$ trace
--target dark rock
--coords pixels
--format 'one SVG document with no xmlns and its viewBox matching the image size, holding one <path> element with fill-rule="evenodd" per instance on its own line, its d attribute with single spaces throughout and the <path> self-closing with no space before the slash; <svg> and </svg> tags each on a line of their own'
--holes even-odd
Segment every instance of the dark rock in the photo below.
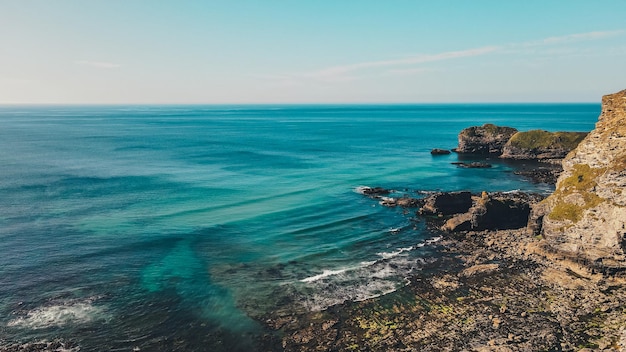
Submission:
<svg viewBox="0 0 626 352">
<path fill-rule="evenodd" d="M 450 164 L 452 164 L 462 168 L 491 168 L 492 166 L 491 164 L 482 162 L 472 162 L 468 163 L 462 162 L 454 162 Z"/>
<path fill-rule="evenodd" d="M 420 207 L 424 204 L 424 200 L 404 196 L 399 198 L 385 197 L 378 197 L 381 199 L 380 204 L 384 206 L 393 207 L 397 206 L 405 208 L 416 208 Z"/>
<path fill-rule="evenodd" d="M 432 154 L 430 155 L 446 155 L 451 154 L 451 152 L 450 150 L 442 149 L 434 148 L 436 149 L 432 149 L 430 153 Z"/>
<path fill-rule="evenodd" d="M 362 194 L 373 197 L 387 195 L 391 193 L 391 190 L 388 190 L 381 187 L 359 187 L 357 191 Z"/>
<path fill-rule="evenodd" d="M 452 215 L 467 212 L 472 205 L 472 200 L 471 193 L 466 191 L 460 192 L 442 192 L 433 194 L 424 199 L 424 204 L 419 212 L 422 215 Z"/>
<path fill-rule="evenodd" d="M 543 183 L 550 184 L 554 185 L 562 171 L 562 167 L 556 165 L 553 167 L 541 167 L 530 169 L 526 169 L 514 171 L 514 174 L 522 176 L 528 178 L 531 182 L 536 183 Z"/>
<path fill-rule="evenodd" d="M 483 191 L 482 196 L 475 201 L 473 205 L 466 213 L 457 215 L 447 221 L 441 229 L 454 232 L 472 230 L 476 231 L 491 230 L 519 229 L 526 227 L 528 223 L 532 205 L 538 203 L 543 197 L 537 194 L 532 194 L 521 192 L 508 192 L 504 193 L 498 192 L 489 194 Z"/>
<path fill-rule="evenodd" d="M 517 134 L 517 129 L 509 127 L 502 127 L 491 124 L 486 124 L 482 126 L 475 126 L 467 128 L 461 131 L 458 136 L 459 146 L 454 150 L 458 153 L 487 154 L 494 154 L 498 155 L 502 154 L 503 147 L 516 132 Z"/>
</svg>

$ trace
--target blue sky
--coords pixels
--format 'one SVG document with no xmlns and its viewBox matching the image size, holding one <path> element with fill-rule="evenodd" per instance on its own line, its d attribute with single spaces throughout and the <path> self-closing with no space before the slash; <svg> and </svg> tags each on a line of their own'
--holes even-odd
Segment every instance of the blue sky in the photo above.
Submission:
<svg viewBox="0 0 626 352">
<path fill-rule="evenodd" d="M 196 103 L 388 103 L 469 102 L 599 102 L 602 95 L 626 89 L 626 0 L 550 0 L 534 1 L 440 0 L 436 1 L 404 0 L 265 1 L 69 0 L 0 0 L 0 104 L 173 104 Z"/>
</svg>

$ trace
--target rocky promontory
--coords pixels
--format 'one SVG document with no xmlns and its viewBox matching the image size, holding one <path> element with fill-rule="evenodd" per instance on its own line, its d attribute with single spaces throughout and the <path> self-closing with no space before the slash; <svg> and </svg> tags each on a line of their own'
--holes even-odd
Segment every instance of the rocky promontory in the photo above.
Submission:
<svg viewBox="0 0 626 352">
<path fill-rule="evenodd" d="M 514 128 L 489 124 L 481 126 L 473 126 L 462 130 L 458 136 L 459 145 L 454 150 L 459 154 L 479 154 L 496 155 L 503 159 L 553 161 L 560 161 L 585 138 L 588 132 L 552 132 L 541 130 L 534 130 L 521 132 Z"/>
<path fill-rule="evenodd" d="M 504 146 L 511 137 L 518 131 L 514 128 L 497 126 L 493 124 L 485 124 L 482 126 L 475 126 L 464 129 L 459 133 L 458 140 L 458 147 L 454 150 L 458 153 L 485 154 L 490 154 L 501 155 Z"/>
</svg>

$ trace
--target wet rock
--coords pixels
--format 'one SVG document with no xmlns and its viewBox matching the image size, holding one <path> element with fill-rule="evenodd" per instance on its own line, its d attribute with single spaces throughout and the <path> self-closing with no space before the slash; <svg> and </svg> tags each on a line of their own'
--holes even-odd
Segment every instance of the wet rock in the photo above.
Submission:
<svg viewBox="0 0 626 352">
<path fill-rule="evenodd" d="M 420 199 L 413 198 L 404 196 L 406 197 L 395 198 L 389 197 L 380 197 L 381 201 L 378 203 L 384 206 L 391 207 L 395 207 L 397 206 L 405 208 L 417 208 L 421 207 L 424 203 L 424 201 Z"/>
<path fill-rule="evenodd" d="M 442 192 L 433 194 L 425 198 L 423 207 L 419 211 L 419 215 L 443 215 L 443 216 L 463 213 L 467 212 L 472 205 L 472 197 L 471 192 L 465 191 L 459 192 Z"/>
<path fill-rule="evenodd" d="M 371 187 L 363 186 L 365 187 L 360 187 L 356 190 L 360 193 L 365 195 L 374 197 L 387 195 L 391 193 L 391 190 L 385 189 L 381 187 Z"/>
<path fill-rule="evenodd" d="M 433 149 L 430 151 L 431 155 L 446 155 L 451 154 L 451 151 L 446 149 L 442 149 L 437 148 Z"/>
<path fill-rule="evenodd" d="M 518 170 L 514 171 L 514 174 L 522 176 L 528 179 L 534 183 L 544 183 L 554 185 L 562 171 L 562 167 L 559 165 L 552 166 L 540 166 L 533 168 Z"/>
<path fill-rule="evenodd" d="M 467 128 L 461 131 L 458 136 L 458 147 L 454 149 L 458 153 L 487 154 L 493 154 L 498 155 L 502 154 L 503 147 L 508 141 L 518 130 L 514 128 L 497 126 L 492 124 L 486 124 L 482 126 L 475 126 Z"/>
</svg>

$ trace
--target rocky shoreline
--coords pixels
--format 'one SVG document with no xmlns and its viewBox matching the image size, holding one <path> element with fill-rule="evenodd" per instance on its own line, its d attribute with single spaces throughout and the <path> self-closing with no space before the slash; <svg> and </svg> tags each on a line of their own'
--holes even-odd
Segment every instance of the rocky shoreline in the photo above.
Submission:
<svg viewBox="0 0 626 352">
<path fill-rule="evenodd" d="M 448 238 L 438 246 L 443 256 L 429 265 L 403 289 L 383 297 L 362 302 L 348 302 L 321 312 L 312 312 L 299 315 L 266 317 L 266 324 L 282 333 L 280 348 L 286 351 L 444 351 L 462 350 L 483 351 L 522 351 L 623 350 L 626 346 L 626 320 L 623 303 L 626 299 L 626 281 L 622 278 L 591 274 L 584 267 L 542 250 L 539 239 L 522 230 L 471 232 Z"/>
<path fill-rule="evenodd" d="M 626 351 L 626 277 L 622 268 L 626 243 L 626 161 L 626 130 L 621 122 L 626 116 L 626 90 L 603 98 L 603 111 L 598 128 L 590 134 L 536 131 L 522 132 L 489 124 L 462 131 L 455 151 L 502 155 L 508 158 L 548 161 L 518 172 L 534 181 L 556 184 L 556 192 L 547 198 L 539 195 L 507 192 L 503 193 L 437 192 L 418 198 L 407 197 L 391 198 L 388 190 L 378 187 L 362 189 L 362 194 L 384 205 L 418 210 L 404 212 L 428 222 L 430 229 L 445 238 L 437 244 L 438 259 L 424 264 L 419 276 L 411 277 L 408 284 L 396 292 L 361 302 L 348 302 L 317 312 L 270 314 L 264 318 L 264 324 L 278 333 L 263 340 L 266 350 L 306 351 Z M 434 150 L 433 155 L 446 154 L 441 150 Z M 564 172 L 559 164 L 563 157 Z M 609 233 L 597 233 L 609 229 Z"/>
</svg>

